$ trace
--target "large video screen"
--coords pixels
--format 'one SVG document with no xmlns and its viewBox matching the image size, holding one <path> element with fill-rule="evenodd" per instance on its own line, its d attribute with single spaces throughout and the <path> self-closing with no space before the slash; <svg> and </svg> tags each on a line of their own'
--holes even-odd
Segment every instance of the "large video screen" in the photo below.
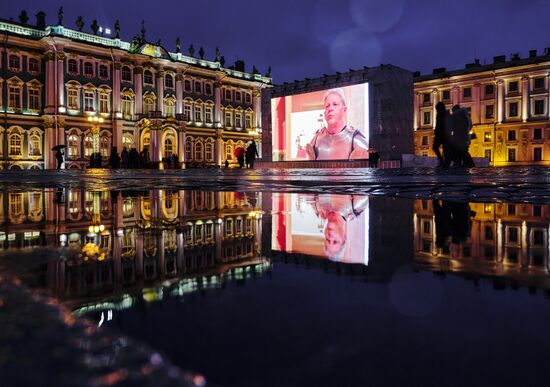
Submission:
<svg viewBox="0 0 550 387">
<path fill-rule="evenodd" d="M 272 98 L 271 102 L 272 116 L 272 131 L 273 161 L 320 160 L 355 160 L 368 158 L 369 134 L 368 83 L 294 95 Z"/>
<path fill-rule="evenodd" d="M 327 194 L 316 195 L 310 194 L 291 194 L 273 193 L 272 249 L 283 252 L 305 254 L 344 263 L 352 263 L 368 265 L 369 259 L 369 201 L 368 196 Z"/>
</svg>

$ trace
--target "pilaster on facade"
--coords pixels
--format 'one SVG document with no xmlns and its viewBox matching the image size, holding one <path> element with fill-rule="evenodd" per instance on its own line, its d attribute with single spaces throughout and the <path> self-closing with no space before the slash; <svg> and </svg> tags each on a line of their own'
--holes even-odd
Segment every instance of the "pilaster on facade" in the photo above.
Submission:
<svg viewBox="0 0 550 387">
<path fill-rule="evenodd" d="M 527 122 L 529 118 L 529 77 L 527 76 L 523 76 L 522 79 L 522 120 L 523 122 Z"/>
<path fill-rule="evenodd" d="M 143 113 L 143 67 L 139 66 L 134 68 L 134 76 L 135 98 L 135 113 L 139 115 Z"/>
<path fill-rule="evenodd" d="M 157 102 L 157 110 L 160 111 L 163 116 L 164 116 L 164 81 L 165 71 L 161 71 L 163 70 L 157 72 L 157 91 L 158 95 Z"/>
<path fill-rule="evenodd" d="M 502 79 L 498 79 L 500 80 L 497 80 L 497 122 L 498 124 L 502 124 L 504 120 L 506 107 L 505 104 L 505 83 Z"/>
<path fill-rule="evenodd" d="M 176 75 L 176 113 L 179 114 L 183 114 L 183 74 L 179 73 L 177 74 Z"/>
<path fill-rule="evenodd" d="M 436 88 L 432 90 L 432 117 L 431 122 L 433 127 L 435 127 L 436 117 L 437 112 L 436 111 L 436 106 L 439 101 L 439 95 L 440 93 L 438 89 Z"/>
</svg>

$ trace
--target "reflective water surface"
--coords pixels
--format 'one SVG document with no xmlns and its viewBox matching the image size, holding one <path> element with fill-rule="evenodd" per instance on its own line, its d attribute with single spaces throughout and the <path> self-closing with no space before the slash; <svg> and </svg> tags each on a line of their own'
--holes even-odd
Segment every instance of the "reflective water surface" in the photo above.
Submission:
<svg viewBox="0 0 550 387">
<path fill-rule="evenodd" d="M 84 316 L 104 328 L 117 330 L 150 344 L 183 368 L 203 373 L 210 384 L 231 386 L 408 385 L 545 385 L 545 356 L 550 343 L 549 205 L 518 203 L 468 203 L 437 200 L 429 201 L 355 195 L 176 191 L 87 191 L 83 189 L 40 189 L 23 192 L 0 191 L 0 217 L 3 267 L 22 276 L 35 288 L 43 288 L 69 306 L 76 316 Z M 46 250 L 49 259 L 39 262 L 18 260 L 18 255 Z"/>
</svg>

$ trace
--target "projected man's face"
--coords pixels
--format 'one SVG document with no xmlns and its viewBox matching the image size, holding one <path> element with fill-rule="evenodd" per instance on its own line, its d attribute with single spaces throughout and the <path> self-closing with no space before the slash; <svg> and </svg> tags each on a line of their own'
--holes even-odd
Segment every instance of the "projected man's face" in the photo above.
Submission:
<svg viewBox="0 0 550 387">
<path fill-rule="evenodd" d="M 344 127 L 345 123 L 345 117 L 347 109 L 339 95 L 335 93 L 331 93 L 326 97 L 325 102 L 325 108 L 324 113 L 326 122 L 328 126 L 327 128 L 331 134 L 337 133 L 339 131 Z"/>
<path fill-rule="evenodd" d="M 346 222 L 344 218 L 338 212 L 331 211 L 326 218 L 327 222 L 324 234 L 325 238 L 325 242 L 324 247 L 325 249 L 325 253 L 331 257 L 338 257 L 345 246 L 347 236 L 346 233 Z"/>
</svg>

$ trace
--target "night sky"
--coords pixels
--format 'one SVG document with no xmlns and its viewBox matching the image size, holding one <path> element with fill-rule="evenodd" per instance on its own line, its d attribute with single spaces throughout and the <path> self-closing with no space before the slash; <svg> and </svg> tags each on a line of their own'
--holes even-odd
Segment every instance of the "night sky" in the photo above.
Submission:
<svg viewBox="0 0 550 387">
<path fill-rule="evenodd" d="M 204 46 L 206 59 L 213 59 L 216 45 L 226 59 L 226 68 L 239 58 L 245 61 L 247 71 L 251 71 L 254 64 L 263 74 L 270 65 L 275 84 L 286 82 L 385 63 L 389 63 L 426 74 L 438 67 L 457 69 L 477 58 L 483 63 L 491 63 L 493 56 L 518 53 L 524 58 L 530 49 L 537 49 L 539 54 L 550 45 L 547 29 L 550 6 L 549 0 L 462 0 L 458 1 L 398 0 L 238 0 L 159 0 L 155 1 L 105 0 L 81 1 L 23 0 L 8 2 L 3 0 L 0 18 L 17 20 L 20 10 L 25 9 L 34 25 L 34 15 L 41 10 L 47 13 L 47 24 L 56 24 L 59 5 L 64 5 L 64 26 L 74 29 L 76 17 L 82 15 L 86 24 L 84 31 L 90 32 L 90 22 L 96 18 L 100 25 L 112 28 L 116 20 L 120 19 L 122 39 L 130 41 L 133 35 L 139 34 L 141 20 L 146 19 L 146 39 L 154 43 L 160 38 L 164 47 L 174 53 L 176 36 L 182 39 L 182 52 L 187 53 L 187 47 L 193 43 L 196 57 L 200 46 Z"/>
</svg>

